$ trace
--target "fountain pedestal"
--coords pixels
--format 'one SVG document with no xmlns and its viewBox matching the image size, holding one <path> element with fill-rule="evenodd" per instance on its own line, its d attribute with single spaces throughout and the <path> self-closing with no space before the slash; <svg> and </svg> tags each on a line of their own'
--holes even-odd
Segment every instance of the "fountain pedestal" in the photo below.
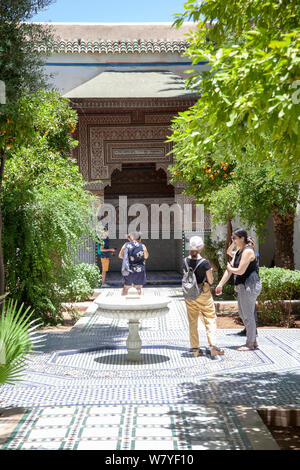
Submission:
<svg viewBox="0 0 300 470">
<path fill-rule="evenodd" d="M 136 289 L 130 288 L 127 296 L 105 296 L 100 295 L 95 301 L 98 306 L 97 312 L 104 317 L 116 319 L 127 319 L 129 332 L 126 343 L 127 349 L 127 361 L 142 362 L 142 357 L 141 352 L 142 342 L 139 333 L 140 320 L 143 320 L 165 315 L 169 312 L 168 304 L 171 300 L 167 297 L 148 295 L 138 295 Z"/>
<path fill-rule="evenodd" d="M 142 341 L 139 334 L 139 328 L 140 324 L 139 320 L 135 321 L 131 320 L 132 321 L 128 321 L 128 325 L 129 331 L 128 337 L 126 343 L 128 353 L 127 354 L 127 360 L 134 361 L 140 361 L 142 360 L 141 351 Z"/>
</svg>

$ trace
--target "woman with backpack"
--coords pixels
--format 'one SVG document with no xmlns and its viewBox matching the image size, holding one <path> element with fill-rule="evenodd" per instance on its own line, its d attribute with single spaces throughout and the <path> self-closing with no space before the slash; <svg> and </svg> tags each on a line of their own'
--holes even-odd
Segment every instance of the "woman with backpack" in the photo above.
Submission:
<svg viewBox="0 0 300 470">
<path fill-rule="evenodd" d="M 124 279 L 124 285 L 123 290 L 121 295 L 127 295 L 129 288 L 133 285 L 137 290 L 140 295 L 141 293 L 141 288 L 145 285 L 147 281 L 146 276 L 146 272 L 145 263 L 149 256 L 146 246 L 142 243 L 141 238 L 141 234 L 138 232 L 133 232 L 128 238 L 129 241 L 123 246 L 119 254 L 119 258 L 123 259 L 126 254 L 127 260 L 126 266 L 122 266 L 122 272 Z M 123 268 L 127 271 L 126 274 Z"/>
<path fill-rule="evenodd" d="M 200 312 L 206 329 L 207 338 L 210 349 L 211 357 L 224 354 L 224 351 L 216 346 L 216 317 L 215 308 L 210 286 L 213 282 L 212 268 L 208 260 L 202 258 L 200 254 L 204 246 L 202 238 L 198 236 L 195 236 L 190 238 L 190 254 L 183 262 L 183 268 L 184 274 L 182 284 L 184 297 L 186 305 L 189 324 L 190 342 L 192 351 L 195 357 L 201 356 L 203 354 L 199 346 L 198 322 Z"/>
</svg>

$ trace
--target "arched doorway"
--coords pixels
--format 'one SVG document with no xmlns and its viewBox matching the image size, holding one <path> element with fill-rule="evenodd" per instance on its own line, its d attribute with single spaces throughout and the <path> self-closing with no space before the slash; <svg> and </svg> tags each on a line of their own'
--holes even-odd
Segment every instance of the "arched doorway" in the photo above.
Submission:
<svg viewBox="0 0 300 470">
<path fill-rule="evenodd" d="M 137 203 L 142 204 L 146 208 L 148 216 L 148 234 L 148 238 L 145 237 L 145 230 L 139 226 L 137 228 L 142 231 L 143 241 L 146 245 L 150 255 L 147 261 L 147 272 L 179 272 L 181 267 L 182 253 L 182 240 L 174 237 L 173 229 L 174 223 L 173 213 L 170 217 L 171 226 L 170 236 L 165 232 L 163 236 L 163 227 L 161 227 L 160 232 L 153 236 L 151 222 L 151 211 L 154 204 L 158 205 L 165 204 L 169 206 L 175 203 L 175 193 L 174 186 L 168 183 L 168 176 L 163 168 L 156 169 L 156 163 L 124 163 L 121 170 L 118 169 L 114 170 L 111 176 L 111 184 L 104 189 L 104 202 L 112 204 L 116 208 L 117 228 L 117 238 L 111 241 L 111 246 L 117 249 L 116 256 L 111 259 L 110 267 L 110 271 L 115 272 L 120 272 L 121 266 L 121 262 L 117 255 L 122 246 L 126 241 L 125 237 L 120 236 L 118 224 L 119 222 L 119 196 L 127 197 L 128 210 L 127 214 L 130 214 L 130 207 Z M 138 214 L 127 216 L 127 224 L 128 228 L 133 226 Z M 160 222 L 164 216 L 160 213 Z"/>
</svg>

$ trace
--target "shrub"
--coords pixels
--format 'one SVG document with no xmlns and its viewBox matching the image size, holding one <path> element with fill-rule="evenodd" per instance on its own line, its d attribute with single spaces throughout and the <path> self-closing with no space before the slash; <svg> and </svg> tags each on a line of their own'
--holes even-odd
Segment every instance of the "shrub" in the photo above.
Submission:
<svg viewBox="0 0 300 470">
<path fill-rule="evenodd" d="M 237 300 L 234 290 L 234 285 L 230 284 L 225 284 L 222 289 L 222 294 L 219 296 L 214 297 L 219 301 L 219 300 L 223 301 L 230 300 Z M 213 287 L 215 288 L 217 286 L 218 282 L 216 282 Z"/>
<path fill-rule="evenodd" d="M 270 300 L 274 299 L 289 300 L 296 299 L 300 297 L 300 271 L 294 271 L 282 268 L 268 268 L 262 267 L 259 271 L 262 284 L 263 287 L 261 295 L 265 298 Z"/>
<path fill-rule="evenodd" d="M 258 319 L 259 325 L 275 325 L 289 327 L 293 326 L 292 311 L 292 307 L 291 300 L 299 298 L 300 290 L 300 272 L 281 268 L 260 268 L 260 276 L 263 288 L 258 300 Z"/>
<path fill-rule="evenodd" d="M 68 284 L 64 290 L 64 294 L 66 298 L 65 300 L 67 301 L 74 302 L 81 302 L 86 300 L 90 297 L 93 292 L 93 290 L 90 286 L 86 279 L 84 279 L 76 278 Z"/>
<path fill-rule="evenodd" d="M 74 266 L 74 271 L 80 276 L 86 279 L 92 289 L 96 288 L 99 285 L 101 278 L 100 272 L 98 266 L 94 264 L 81 263 L 79 264 Z"/>
<path fill-rule="evenodd" d="M 96 265 L 92 265 L 84 263 L 77 264 L 79 265 L 74 265 L 67 269 L 64 274 L 64 278 L 60 279 L 60 284 L 63 290 L 64 300 L 71 302 L 79 302 L 87 300 L 93 293 L 93 289 L 99 285 L 101 277 L 99 269 Z"/>
<path fill-rule="evenodd" d="M 207 237 L 205 240 L 204 250 L 202 256 L 206 257 L 210 262 L 212 266 L 215 270 L 219 278 L 223 276 L 222 275 L 226 265 L 225 252 L 225 241 L 217 239 L 213 241 L 211 237 Z"/>
</svg>

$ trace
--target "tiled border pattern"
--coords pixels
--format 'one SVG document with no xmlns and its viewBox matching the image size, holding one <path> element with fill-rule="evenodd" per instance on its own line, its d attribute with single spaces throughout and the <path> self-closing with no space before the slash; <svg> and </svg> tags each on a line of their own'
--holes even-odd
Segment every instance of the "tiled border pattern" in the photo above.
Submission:
<svg viewBox="0 0 300 470">
<path fill-rule="evenodd" d="M 102 449 L 109 450 L 185 450 L 219 449 L 226 450 L 251 450 L 251 445 L 239 422 L 235 411 L 231 406 L 217 405 L 207 407 L 196 405 L 114 405 L 116 406 L 55 407 L 28 410 L 8 440 L 0 449 L 5 450 L 41 450 L 45 449 L 62 450 Z"/>
</svg>

